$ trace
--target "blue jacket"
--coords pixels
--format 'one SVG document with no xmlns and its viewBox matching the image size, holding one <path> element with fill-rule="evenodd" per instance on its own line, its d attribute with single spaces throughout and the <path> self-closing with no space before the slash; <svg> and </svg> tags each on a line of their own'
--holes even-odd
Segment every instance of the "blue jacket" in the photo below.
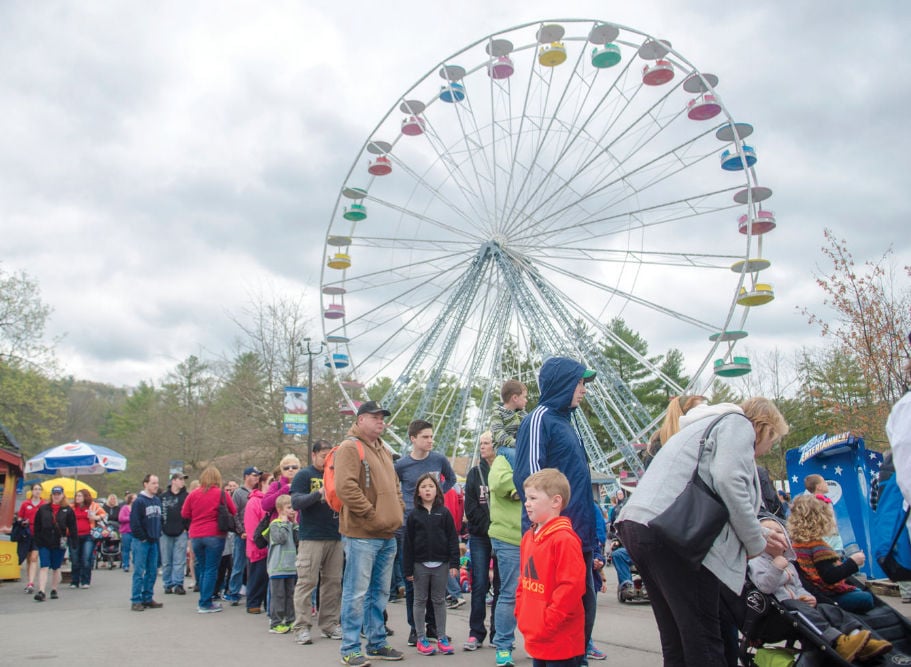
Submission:
<svg viewBox="0 0 911 667">
<path fill-rule="evenodd" d="M 542 468 L 557 468 L 567 476 L 571 488 L 570 501 L 562 514 L 570 519 L 574 529 L 581 539 L 583 551 L 592 552 L 596 546 L 594 509 L 591 476 L 586 452 L 570 418 L 574 409 L 570 407 L 575 390 L 586 369 L 583 365 L 573 359 L 554 357 L 544 363 L 539 373 L 540 403 L 523 421 L 516 436 L 516 460 L 513 479 L 522 501 L 522 532 L 530 526 L 524 506 L 524 480 Z"/>
</svg>

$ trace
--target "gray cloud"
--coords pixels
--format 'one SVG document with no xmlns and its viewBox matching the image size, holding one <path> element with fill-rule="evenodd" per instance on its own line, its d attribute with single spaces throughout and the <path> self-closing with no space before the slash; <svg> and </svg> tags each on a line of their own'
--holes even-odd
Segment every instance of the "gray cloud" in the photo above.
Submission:
<svg viewBox="0 0 911 667">
<path fill-rule="evenodd" d="M 318 287 L 324 242 L 337 194 L 358 151 L 385 113 L 433 64 L 485 34 L 551 14 L 552 5 L 538 1 L 498 9 L 478 0 L 460 3 L 458 17 L 396 0 L 316 9 L 299 2 L 267 7 L 250 3 L 188 7 L 178 3 L 86 7 L 66 3 L 6 4 L 0 9 L 0 57 L 11 65 L 0 72 L 0 120 L 6 131 L 0 159 L 0 209 L 5 267 L 29 271 L 40 282 L 45 300 L 54 307 L 53 333 L 69 332 L 59 352 L 68 370 L 83 377 L 125 384 L 159 377 L 187 354 L 229 350 L 237 331 L 225 313 L 239 311 L 252 286 L 269 283 L 282 292 L 307 294 L 318 326 Z M 643 2 L 598 16 L 666 37 L 695 65 L 721 76 L 720 94 L 736 118 L 755 123 L 760 180 L 776 190 L 768 206 L 777 212 L 780 226 L 764 240 L 778 299 L 750 315 L 750 349 L 791 348 L 818 340 L 795 307 L 805 305 L 824 310 L 813 277 L 825 226 L 846 238 L 859 260 L 878 256 L 893 242 L 899 263 L 911 263 L 905 162 L 910 143 L 904 130 L 910 69 L 902 49 L 911 11 L 897 0 L 866 7 L 838 1 L 823 13 L 813 1 L 722 6 L 701 0 L 673 10 Z M 694 358 L 705 352 L 705 340 L 681 340 L 657 325 L 647 336 L 656 352 L 676 344 Z M 573 2 L 560 13 L 585 17 L 605 12 L 597 3 Z M 698 284 L 691 291 L 694 306 L 701 298 Z"/>
</svg>

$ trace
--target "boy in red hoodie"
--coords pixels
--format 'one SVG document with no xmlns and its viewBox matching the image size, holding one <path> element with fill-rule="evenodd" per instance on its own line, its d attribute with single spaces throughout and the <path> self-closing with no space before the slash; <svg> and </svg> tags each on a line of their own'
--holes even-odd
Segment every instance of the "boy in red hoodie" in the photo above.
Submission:
<svg viewBox="0 0 911 667">
<path fill-rule="evenodd" d="M 520 575 L 516 593 L 515 611 L 518 627 L 524 637 L 526 651 L 533 659 L 534 667 L 575 667 L 581 663 L 585 650 L 584 611 L 582 599 L 586 589 L 587 570 L 583 559 L 580 539 L 573 530 L 570 520 L 560 515 L 570 499 L 570 486 L 566 476 L 557 469 L 547 468 L 533 474 L 524 481 L 525 506 L 532 528 L 523 535 L 520 548 Z"/>
</svg>

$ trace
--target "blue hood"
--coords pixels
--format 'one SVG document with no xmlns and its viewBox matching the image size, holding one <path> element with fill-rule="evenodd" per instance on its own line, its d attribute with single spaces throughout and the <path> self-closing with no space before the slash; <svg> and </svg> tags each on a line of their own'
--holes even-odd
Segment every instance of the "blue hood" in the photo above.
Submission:
<svg viewBox="0 0 911 667">
<path fill-rule="evenodd" d="M 561 357 L 552 357 L 544 362 L 539 373 L 540 404 L 561 413 L 568 413 L 575 408 L 570 408 L 575 390 L 585 371 L 585 366 L 572 359 Z"/>
</svg>

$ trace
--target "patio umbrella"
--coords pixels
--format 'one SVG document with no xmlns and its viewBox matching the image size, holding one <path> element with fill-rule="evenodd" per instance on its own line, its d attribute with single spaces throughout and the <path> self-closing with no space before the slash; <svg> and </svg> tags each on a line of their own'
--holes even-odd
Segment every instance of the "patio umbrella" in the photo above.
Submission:
<svg viewBox="0 0 911 667">
<path fill-rule="evenodd" d="M 42 490 L 41 497 L 45 500 L 49 500 L 52 488 L 59 486 L 63 488 L 67 499 L 73 499 L 77 490 L 84 490 L 89 492 L 93 498 L 97 498 L 97 493 L 93 487 L 80 480 L 69 477 L 57 477 L 46 481 L 39 481 L 42 485 Z"/>
<path fill-rule="evenodd" d="M 67 475 L 74 476 L 110 472 L 125 471 L 127 461 L 124 456 L 108 448 L 94 444 L 77 441 L 56 446 L 42 452 L 28 460 L 25 465 L 25 473 L 29 474 L 33 473 Z"/>
</svg>

